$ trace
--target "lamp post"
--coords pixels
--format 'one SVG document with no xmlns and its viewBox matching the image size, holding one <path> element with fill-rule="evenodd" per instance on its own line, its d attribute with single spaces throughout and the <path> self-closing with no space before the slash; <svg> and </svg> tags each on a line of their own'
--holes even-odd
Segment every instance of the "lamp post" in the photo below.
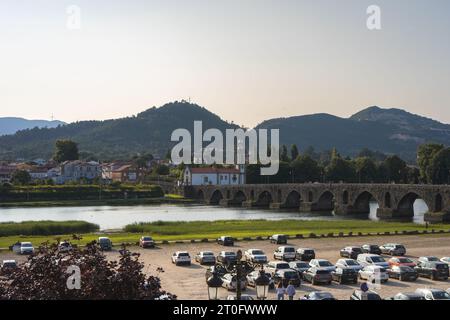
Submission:
<svg viewBox="0 0 450 320">
<path fill-rule="evenodd" d="M 262 265 L 261 268 L 259 275 L 255 280 L 256 295 L 258 300 L 264 300 L 267 298 L 268 294 L 268 290 L 270 282 L 270 279 L 266 274 Z"/>
<path fill-rule="evenodd" d="M 241 285 L 242 267 L 241 261 L 242 257 L 242 251 L 240 250 L 237 251 L 236 271 L 236 299 L 239 300 L 241 299 Z"/>
<path fill-rule="evenodd" d="M 218 273 L 214 272 L 211 277 L 209 277 L 207 281 L 208 289 L 208 296 L 209 300 L 218 300 L 218 293 L 219 289 L 222 285 L 223 281 L 222 280 L 217 274 Z"/>
</svg>

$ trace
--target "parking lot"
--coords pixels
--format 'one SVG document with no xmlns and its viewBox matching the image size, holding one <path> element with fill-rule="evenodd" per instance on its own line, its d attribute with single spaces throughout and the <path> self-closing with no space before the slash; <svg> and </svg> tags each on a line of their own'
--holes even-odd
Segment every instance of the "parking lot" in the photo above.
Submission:
<svg viewBox="0 0 450 320">
<path fill-rule="evenodd" d="M 141 254 L 141 261 L 145 263 L 145 272 L 156 275 L 156 268 L 163 268 L 164 272 L 158 274 L 162 281 L 162 285 L 165 290 L 177 295 L 179 299 L 208 299 L 207 288 L 205 281 L 205 273 L 207 266 L 202 266 L 193 261 L 192 266 L 177 266 L 171 263 L 171 254 L 176 251 L 188 251 L 193 259 L 196 253 L 203 250 L 213 251 L 217 255 L 221 250 L 234 251 L 240 249 L 244 251 L 251 248 L 262 249 L 271 261 L 273 254 L 278 245 L 264 241 L 260 241 L 237 242 L 233 247 L 225 247 L 212 243 L 174 244 L 159 246 L 153 249 L 144 249 L 136 247 L 130 249 Z M 416 236 L 381 236 L 342 238 L 296 239 L 289 240 L 288 244 L 297 247 L 309 247 L 315 249 L 317 258 L 326 259 L 334 263 L 340 258 L 339 250 L 346 246 L 359 246 L 367 243 L 380 245 L 389 242 L 404 244 L 407 250 L 406 256 L 415 259 L 421 256 L 436 256 L 440 258 L 444 256 L 450 256 L 450 237 L 442 235 L 430 235 Z M 422 287 L 446 289 L 450 288 L 450 281 L 433 281 L 427 278 L 420 277 L 414 282 L 402 282 L 391 279 L 377 291 L 383 298 L 392 296 L 399 292 L 410 292 Z M 334 282 L 330 285 L 318 285 L 314 286 L 304 281 L 297 290 L 296 300 L 310 291 L 321 290 L 330 292 L 338 299 L 348 299 L 355 288 L 359 288 L 360 282 L 356 285 L 340 285 Z M 1 252 L 0 260 L 13 259 L 24 261 L 26 257 L 17 255 L 10 252 Z M 114 250 L 106 253 L 109 258 L 114 259 L 120 254 Z M 233 293 L 221 288 L 221 299 Z M 249 287 L 244 293 L 254 295 L 254 289 Z M 275 299 L 275 290 L 270 290 L 269 299 Z"/>
</svg>

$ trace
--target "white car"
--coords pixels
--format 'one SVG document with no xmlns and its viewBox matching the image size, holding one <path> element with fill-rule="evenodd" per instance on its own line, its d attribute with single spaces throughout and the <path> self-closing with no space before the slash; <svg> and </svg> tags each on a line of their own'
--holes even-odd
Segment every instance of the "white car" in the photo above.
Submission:
<svg viewBox="0 0 450 320">
<path fill-rule="evenodd" d="M 295 261 L 289 262 L 289 266 L 294 270 L 300 273 L 301 275 L 304 271 L 305 273 L 310 267 L 309 263 L 304 261 L 297 260 Z"/>
<path fill-rule="evenodd" d="M 324 270 L 331 271 L 331 272 L 336 270 L 336 266 L 335 266 L 329 261 L 325 259 L 312 259 L 309 264 L 312 267 Z"/>
<path fill-rule="evenodd" d="M 12 249 L 15 253 L 23 255 L 24 254 L 30 254 L 34 253 L 34 248 L 31 242 L 19 242 L 15 244 Z"/>
<path fill-rule="evenodd" d="M 289 246 L 282 246 L 275 250 L 273 257 L 275 259 L 287 261 L 295 260 L 296 256 L 296 254 L 295 247 Z"/>
<path fill-rule="evenodd" d="M 358 271 L 362 269 L 363 267 L 362 265 L 355 260 L 353 259 L 338 259 L 336 263 L 336 267 L 347 268 L 349 268 Z"/>
<path fill-rule="evenodd" d="M 433 256 L 421 256 L 423 257 L 419 257 L 418 261 L 421 262 L 436 262 L 441 260 L 437 257 Z"/>
<path fill-rule="evenodd" d="M 267 265 L 265 269 L 268 272 L 273 276 L 278 270 L 291 269 L 289 263 L 288 263 L 284 261 L 270 261 Z"/>
<path fill-rule="evenodd" d="M 226 288 L 228 290 L 236 290 L 237 286 L 237 277 L 234 275 L 227 273 L 221 277 L 222 281 L 222 287 Z M 241 290 L 246 290 L 247 286 L 247 282 L 245 278 L 242 278 L 240 282 L 240 286 Z"/>
<path fill-rule="evenodd" d="M 450 257 L 444 257 L 440 259 L 440 261 L 446 263 L 450 266 Z"/>
<path fill-rule="evenodd" d="M 245 251 L 244 256 L 246 260 L 252 262 L 262 264 L 267 263 L 267 257 L 263 251 L 259 249 L 250 249 Z"/>
<path fill-rule="evenodd" d="M 372 282 L 379 281 L 383 283 L 388 281 L 389 280 L 389 276 L 385 268 L 380 266 L 374 265 L 368 265 L 370 266 L 366 266 L 361 270 L 359 271 L 359 275 L 360 279 L 368 280 L 368 281 Z"/>
<path fill-rule="evenodd" d="M 73 248 L 71 244 L 69 243 L 71 242 L 65 241 L 61 241 L 58 246 L 59 251 L 62 252 L 67 252 L 72 250 Z"/>
<path fill-rule="evenodd" d="M 372 265 L 380 266 L 385 268 L 389 268 L 389 263 L 385 261 L 385 259 L 379 255 L 375 254 L 359 254 L 357 258 L 357 262 L 363 266 L 367 266 Z"/>
<path fill-rule="evenodd" d="M 427 300 L 450 300 L 450 294 L 446 291 L 439 289 L 423 288 L 419 288 L 414 292 L 422 296 Z"/>
<path fill-rule="evenodd" d="M 184 264 L 187 265 L 191 265 L 191 258 L 188 252 L 184 251 L 178 251 L 172 254 L 172 263 L 176 264 L 177 266 L 180 265 Z"/>
</svg>

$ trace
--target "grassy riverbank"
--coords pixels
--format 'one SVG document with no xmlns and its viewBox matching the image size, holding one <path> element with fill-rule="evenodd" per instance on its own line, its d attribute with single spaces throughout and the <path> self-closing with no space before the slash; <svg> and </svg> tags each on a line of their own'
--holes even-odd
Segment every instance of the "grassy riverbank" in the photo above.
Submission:
<svg viewBox="0 0 450 320">
<path fill-rule="evenodd" d="M 184 240 L 208 238 L 213 239 L 223 235 L 230 235 L 234 237 L 244 237 L 267 236 L 277 233 L 282 233 L 290 235 L 300 234 L 307 235 L 311 233 L 319 234 L 356 232 L 371 233 L 383 232 L 425 230 L 425 226 L 411 223 L 377 222 L 368 220 L 312 221 L 286 220 L 271 221 L 267 220 L 222 220 L 224 221 L 160 222 L 128 225 L 123 232 L 102 234 L 110 237 L 115 244 L 126 242 L 132 243 L 137 242 L 140 236 L 145 234 L 153 236 L 157 240 Z M 16 236 L 0 237 L 0 247 L 7 247 L 17 241 L 30 240 L 36 245 L 45 241 L 53 241 L 57 238 L 70 239 L 71 235 L 61 236 Z M 82 245 L 98 238 L 99 234 L 90 233 L 82 235 L 83 239 L 74 243 Z M 450 225 L 433 225 L 432 228 L 438 230 L 450 230 Z"/>
<path fill-rule="evenodd" d="M 88 233 L 99 231 L 99 226 L 95 224 L 83 221 L 61 221 L 63 222 L 55 221 L 26 221 L 22 222 L 0 222 L 0 238 L 4 237 L 21 235 L 26 236 L 49 236 L 63 234 Z"/>
</svg>

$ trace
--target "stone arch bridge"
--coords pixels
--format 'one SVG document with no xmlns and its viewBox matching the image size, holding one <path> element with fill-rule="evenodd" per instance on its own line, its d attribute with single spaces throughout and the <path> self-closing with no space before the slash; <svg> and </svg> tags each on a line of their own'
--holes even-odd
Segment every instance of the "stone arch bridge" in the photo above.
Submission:
<svg viewBox="0 0 450 320">
<path fill-rule="evenodd" d="M 227 206 L 260 207 L 298 210 L 302 212 L 331 211 L 338 215 L 357 214 L 367 214 L 370 210 L 369 206 L 371 201 L 376 201 L 378 205 L 377 215 L 380 219 L 393 220 L 404 220 L 414 217 L 413 205 L 416 199 L 422 199 L 428 207 L 429 212 L 425 214 L 425 220 L 431 222 L 450 222 L 450 185 L 410 185 L 388 184 L 343 184 L 314 183 L 312 184 L 279 184 L 213 185 L 185 186 L 184 191 L 185 196 L 207 204 Z"/>
</svg>

